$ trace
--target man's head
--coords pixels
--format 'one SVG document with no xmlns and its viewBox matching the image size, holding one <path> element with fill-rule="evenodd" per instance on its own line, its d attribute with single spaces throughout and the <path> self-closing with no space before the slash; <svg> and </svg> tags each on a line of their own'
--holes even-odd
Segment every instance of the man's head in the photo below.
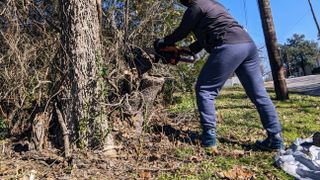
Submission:
<svg viewBox="0 0 320 180">
<path fill-rule="evenodd" d="M 192 1 L 193 0 L 180 0 L 180 3 L 184 5 L 185 6 L 189 7 Z"/>
</svg>

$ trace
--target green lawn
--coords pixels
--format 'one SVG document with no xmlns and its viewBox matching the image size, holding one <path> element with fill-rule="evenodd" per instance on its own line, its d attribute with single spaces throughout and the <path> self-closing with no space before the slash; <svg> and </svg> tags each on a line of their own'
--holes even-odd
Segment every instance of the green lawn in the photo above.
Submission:
<svg viewBox="0 0 320 180">
<path fill-rule="evenodd" d="M 275 153 L 255 151 L 253 145 L 256 139 L 260 139 L 265 137 L 265 133 L 260 122 L 258 113 L 253 105 L 247 97 L 242 88 L 237 87 L 222 90 L 222 91 L 216 102 L 216 106 L 218 119 L 217 132 L 219 141 L 218 145 L 221 155 L 214 157 L 199 154 L 199 147 L 190 145 L 182 148 L 178 147 L 175 152 L 178 157 L 185 159 L 189 159 L 198 156 L 202 156 L 200 161 L 184 163 L 173 173 L 163 173 L 159 179 L 210 179 L 231 178 L 243 176 L 243 179 L 252 176 L 258 179 L 294 179 L 283 171 L 274 166 L 274 159 Z M 303 138 L 311 136 L 315 131 L 320 131 L 320 97 L 315 97 L 296 94 L 290 94 L 290 100 L 283 102 L 273 101 L 279 114 L 280 120 L 283 126 L 283 132 L 286 146 L 290 145 L 296 138 L 301 137 Z M 182 102 L 171 107 L 169 111 L 177 113 L 182 112 L 192 112 L 194 107 L 194 98 L 186 94 L 182 96 Z M 271 99 L 275 97 L 274 93 L 270 92 Z"/>
</svg>

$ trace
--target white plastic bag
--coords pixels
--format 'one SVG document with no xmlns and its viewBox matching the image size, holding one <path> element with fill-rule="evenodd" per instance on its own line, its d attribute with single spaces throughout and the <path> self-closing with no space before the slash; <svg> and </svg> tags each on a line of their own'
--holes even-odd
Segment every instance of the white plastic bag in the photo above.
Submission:
<svg viewBox="0 0 320 180">
<path fill-rule="evenodd" d="M 284 150 L 278 153 L 276 157 L 276 164 L 289 174 L 293 176 L 298 179 L 315 180 L 320 180 L 320 147 L 313 145 L 313 140 L 311 136 L 310 138 L 304 139 L 298 138 L 285 152 Z"/>
</svg>

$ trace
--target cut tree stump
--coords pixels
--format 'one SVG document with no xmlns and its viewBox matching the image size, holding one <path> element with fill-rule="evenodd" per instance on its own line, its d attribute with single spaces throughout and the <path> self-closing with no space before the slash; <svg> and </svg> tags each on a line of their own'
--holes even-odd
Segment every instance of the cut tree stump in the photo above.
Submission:
<svg viewBox="0 0 320 180">
<path fill-rule="evenodd" d="M 32 150 L 36 150 L 41 151 L 46 148 L 47 148 L 48 138 L 49 123 L 52 117 L 53 116 L 48 114 L 50 113 L 44 112 L 43 113 L 37 114 L 34 119 L 32 125 L 31 138 L 30 145 L 30 149 Z"/>
<path fill-rule="evenodd" d="M 135 136 L 139 136 L 142 132 L 145 119 L 148 119 L 154 109 L 154 103 L 160 91 L 161 91 L 165 81 L 164 77 L 158 77 L 150 76 L 145 74 L 140 82 L 139 90 L 140 94 L 141 92 L 140 97 L 131 97 L 130 104 L 129 110 L 132 115 L 132 116 L 131 120 L 135 129 Z"/>
</svg>

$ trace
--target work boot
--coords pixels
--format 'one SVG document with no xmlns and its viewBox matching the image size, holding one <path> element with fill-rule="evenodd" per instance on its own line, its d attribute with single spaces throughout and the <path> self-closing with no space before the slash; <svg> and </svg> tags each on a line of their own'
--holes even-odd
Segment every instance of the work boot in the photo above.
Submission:
<svg viewBox="0 0 320 180">
<path fill-rule="evenodd" d="M 216 136 L 215 129 L 211 129 L 207 130 L 203 130 L 201 140 L 202 142 L 202 146 L 205 147 L 209 147 L 216 146 Z"/>
<path fill-rule="evenodd" d="M 204 130 L 202 133 L 202 138 L 201 136 L 202 144 L 202 145 L 206 154 L 212 156 L 214 156 L 218 154 L 218 151 L 216 145 L 216 136 L 215 129 L 210 129 L 208 130 Z"/>
<path fill-rule="evenodd" d="M 275 151 L 284 150 L 284 148 L 283 139 L 281 133 L 275 133 L 277 134 L 272 133 L 268 133 L 268 137 L 264 140 L 257 140 L 255 144 L 256 147 L 261 150 L 268 151 Z"/>
</svg>

